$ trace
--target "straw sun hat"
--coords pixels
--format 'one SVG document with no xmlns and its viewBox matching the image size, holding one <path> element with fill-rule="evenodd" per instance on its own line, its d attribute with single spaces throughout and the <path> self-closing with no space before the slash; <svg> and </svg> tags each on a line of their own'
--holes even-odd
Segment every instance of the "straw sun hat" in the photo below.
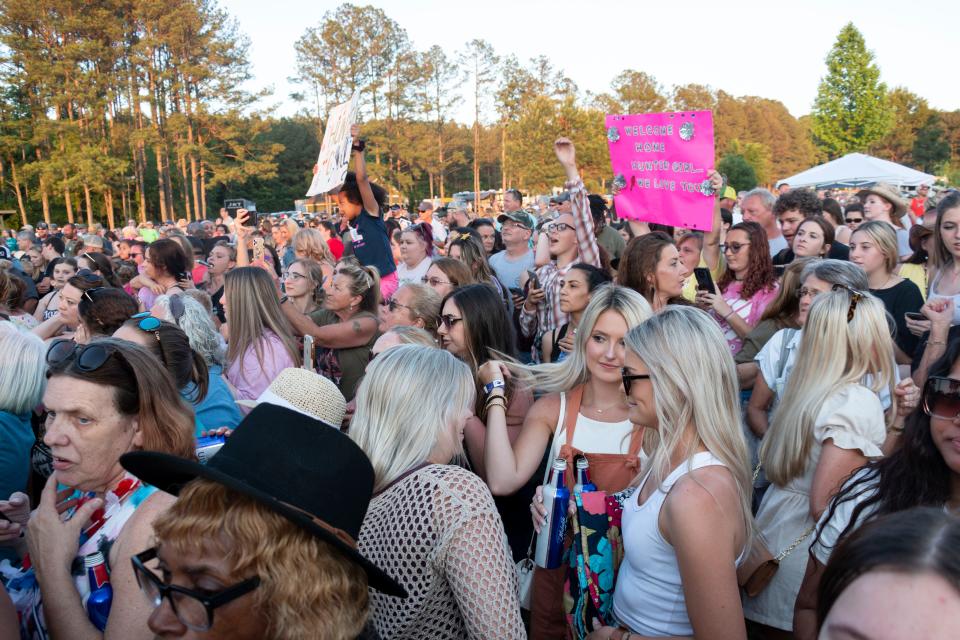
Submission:
<svg viewBox="0 0 960 640">
<path fill-rule="evenodd" d="M 332 427 L 339 429 L 346 411 L 346 401 L 336 385 L 328 378 L 301 368 L 288 368 L 283 370 L 264 392 L 255 400 L 236 400 L 238 405 L 249 408 L 253 408 L 262 403 L 266 403 L 285 407 L 318 420 Z"/>
<path fill-rule="evenodd" d="M 862 203 L 868 194 L 872 194 L 884 199 L 893 205 L 894 209 L 893 213 L 895 217 L 900 217 L 904 215 L 907 208 L 907 204 L 900 195 L 899 191 L 892 185 L 885 183 L 877 183 L 873 186 L 856 193 Z"/>
</svg>

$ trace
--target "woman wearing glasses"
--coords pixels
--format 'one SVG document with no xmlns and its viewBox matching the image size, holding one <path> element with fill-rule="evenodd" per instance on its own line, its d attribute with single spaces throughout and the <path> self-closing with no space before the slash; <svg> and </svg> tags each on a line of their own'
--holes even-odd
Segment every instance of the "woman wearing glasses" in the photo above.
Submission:
<svg viewBox="0 0 960 640">
<path fill-rule="evenodd" d="M 457 259 L 446 257 L 442 257 L 434 260 L 427 271 L 421 282 L 431 288 L 442 298 L 446 296 L 456 288 L 476 282 L 472 273 L 465 263 Z"/>
<path fill-rule="evenodd" d="M 933 364 L 924 392 L 922 406 L 908 416 L 899 439 L 899 447 L 888 457 L 872 462 L 849 479 L 834 498 L 819 523 L 795 613 L 796 637 L 803 640 L 816 638 L 817 588 L 823 568 L 839 542 L 865 524 L 881 516 L 920 506 L 934 507 L 956 514 L 960 506 L 960 454 L 956 446 L 960 433 L 960 342 L 955 340 L 950 343 L 942 357 Z"/>
<path fill-rule="evenodd" d="M 324 283 L 328 276 L 320 263 L 310 259 L 298 259 L 291 263 L 283 276 L 284 293 L 294 308 L 302 314 L 309 317 L 316 322 L 318 314 L 324 302 Z"/>
<path fill-rule="evenodd" d="M 430 266 L 433 255 L 433 241 L 432 228 L 429 224 L 420 223 L 409 226 L 401 232 L 399 247 L 400 261 L 397 265 L 398 282 L 400 286 L 410 283 L 420 283 Z"/>
<path fill-rule="evenodd" d="M 544 484 L 544 461 L 564 457 L 572 469 L 574 455 L 583 454 L 588 458 L 592 480 L 601 491 L 614 492 L 625 489 L 637 473 L 644 455 L 642 451 L 643 430 L 632 423 L 622 385 L 621 370 L 624 365 L 624 337 L 630 329 L 653 315 L 650 305 L 639 293 L 624 287 L 606 285 L 597 289 L 583 314 L 572 351 L 563 362 L 529 367 L 509 364 L 509 372 L 531 388 L 547 394 L 537 400 L 527 413 L 519 433 L 511 433 L 506 413 L 513 399 L 505 384 L 510 378 L 501 363 L 490 361 L 481 368 L 479 378 L 484 385 L 484 406 L 487 412 L 484 448 L 484 462 L 487 482 L 495 496 L 510 496 L 534 484 Z M 566 570 L 538 569 L 534 573 L 531 619 L 533 638 L 565 637 L 567 632 L 562 593 Z M 528 507 L 536 520 L 540 521 L 545 513 L 538 489 L 537 497 Z"/>
<path fill-rule="evenodd" d="M 382 334 L 395 326 L 409 326 L 423 329 L 436 338 L 442 298 L 431 287 L 418 283 L 412 283 L 400 286 L 389 303 L 381 308 L 379 330 Z"/>
<path fill-rule="evenodd" d="M 622 528 L 624 554 L 613 597 L 613 612 L 621 628 L 605 627 L 588 636 L 592 640 L 662 637 L 690 637 L 729 640 L 747 638 L 735 572 L 749 548 L 752 527 L 750 507 L 751 488 L 746 447 L 739 424 L 737 375 L 722 333 L 709 317 L 690 306 L 670 306 L 627 333 L 622 379 L 632 423 L 646 425 L 658 433 L 660 445 L 633 482 L 623 501 Z"/>
<path fill-rule="evenodd" d="M 21 569 L 5 568 L 3 579 L 20 615 L 21 635 L 32 638 L 84 638 L 95 637 L 135 639 L 153 637 L 145 625 L 151 609 L 138 592 L 130 558 L 149 545 L 153 536 L 152 521 L 173 503 L 173 499 L 124 471 L 118 460 L 123 453 L 138 450 L 160 451 L 187 459 L 194 459 L 193 416 L 188 406 L 180 400 L 167 371 L 156 367 L 152 356 L 141 347 L 113 339 L 101 339 L 84 346 L 68 341 L 54 342 L 47 354 L 49 372 L 43 402 L 49 412 L 43 441 L 52 451 L 54 473 L 48 481 L 36 510 L 31 514 L 29 504 L 12 510 L 8 502 L 0 504 L 3 514 L 26 530 L 26 536 L 13 541 L 24 562 Z M 83 559 L 99 552 L 106 560 L 114 596 L 104 630 L 93 625 L 83 604 L 90 590 Z"/>
<path fill-rule="evenodd" d="M 308 317 L 297 311 L 290 299 L 281 300 L 281 308 L 297 334 L 313 336 L 315 342 L 318 373 L 334 381 L 348 401 L 352 399 L 369 361 L 370 349 L 379 336 L 377 315 L 381 289 L 376 268 L 360 266 L 354 258 L 339 261 L 333 276 L 326 281 L 323 307 Z"/>
<path fill-rule="evenodd" d="M 742 346 L 744 339 L 758 323 L 766 307 L 776 296 L 778 288 L 777 277 L 770 254 L 766 234 L 761 226 L 754 222 L 744 222 L 731 226 L 726 235 L 725 244 L 719 244 L 719 233 L 721 221 L 718 207 L 715 214 L 713 230 L 705 236 L 703 254 L 707 264 L 714 276 L 720 274 L 715 286 L 715 291 L 698 291 L 696 299 L 697 304 L 708 310 L 719 324 L 726 338 L 732 354 L 736 354 Z"/>
<path fill-rule="evenodd" d="M 759 452 L 760 464 L 771 484 L 764 496 L 756 517 L 757 527 L 770 554 L 780 559 L 779 569 L 766 587 L 755 596 L 744 596 L 744 614 L 757 628 L 758 637 L 779 637 L 793 629 L 793 608 L 806 565 L 806 553 L 814 526 L 843 480 L 870 460 L 880 458 L 895 411 L 885 418 L 883 405 L 878 394 L 885 389 L 892 395 L 895 381 L 893 347 L 882 302 L 870 294 L 838 287 L 834 291 L 817 295 L 810 307 L 795 365 Z"/>
</svg>

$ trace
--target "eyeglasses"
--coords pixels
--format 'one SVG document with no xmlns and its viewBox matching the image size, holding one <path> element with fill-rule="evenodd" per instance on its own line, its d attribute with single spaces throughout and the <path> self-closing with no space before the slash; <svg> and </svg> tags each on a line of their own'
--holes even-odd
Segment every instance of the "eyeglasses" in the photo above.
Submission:
<svg viewBox="0 0 960 640">
<path fill-rule="evenodd" d="M 290 279 L 299 280 L 306 279 L 306 276 L 302 274 L 290 271 L 288 271 L 283 273 L 283 277 L 285 280 Z"/>
<path fill-rule="evenodd" d="M 454 316 L 449 314 L 445 314 L 440 317 L 442 323 L 446 330 L 450 331 L 455 324 L 463 320 L 463 318 Z"/>
<path fill-rule="evenodd" d="M 648 374 L 628 374 L 624 368 L 621 372 L 622 383 L 624 388 L 625 394 L 629 395 L 630 394 L 633 381 L 643 379 L 649 379 L 652 377 Z"/>
<path fill-rule="evenodd" d="M 95 371 L 102 367 L 112 354 L 116 352 L 115 348 L 94 342 L 86 345 L 81 345 L 66 339 L 62 339 L 53 343 L 48 350 L 46 356 L 46 363 L 52 367 L 59 366 L 72 359 L 75 363 L 76 369 L 82 372 L 87 373 Z"/>
<path fill-rule="evenodd" d="M 93 287 L 93 288 L 83 291 L 82 296 L 84 298 L 92 304 L 96 302 L 94 301 L 93 295 L 100 291 L 106 290 L 106 287 Z"/>
<path fill-rule="evenodd" d="M 822 292 L 816 289 L 804 287 L 801 287 L 796 290 L 796 294 L 798 298 L 802 298 L 808 296 L 812 299 L 814 298 Z"/>
<path fill-rule="evenodd" d="M 845 219 L 847 223 L 858 224 L 863 222 L 863 218 L 852 218 L 848 217 Z"/>
<path fill-rule="evenodd" d="M 133 556 L 131 560 L 139 587 L 154 608 L 161 606 L 163 599 L 167 598 L 176 617 L 184 625 L 194 631 L 207 631 L 212 627 L 214 610 L 251 592 L 260 586 L 260 577 L 254 576 L 213 594 L 202 593 L 176 585 L 167 584 L 152 570 L 147 568 L 144 564 L 157 558 L 157 551 L 155 547 Z"/>
<path fill-rule="evenodd" d="M 506 223 L 501 226 L 501 231 L 516 230 L 529 230 L 529 228 L 519 223 Z"/>
<path fill-rule="evenodd" d="M 556 222 L 552 223 L 549 223 L 544 226 L 545 233 L 551 234 L 557 232 L 561 232 L 567 230 L 574 230 L 573 226 L 569 224 L 560 222 Z"/>
<path fill-rule="evenodd" d="M 720 249 L 723 254 L 729 252 L 734 255 L 738 254 L 743 248 L 752 243 L 746 242 L 748 243 L 735 243 L 721 244 Z"/>
<path fill-rule="evenodd" d="M 956 419 L 960 413 L 960 380 L 939 376 L 930 376 L 924 388 L 923 409 L 928 416 L 951 420 Z"/>
<path fill-rule="evenodd" d="M 848 310 L 847 319 L 848 324 L 853 319 L 856 307 L 860 301 L 865 295 L 861 292 L 853 289 L 845 285 L 837 283 L 832 286 L 832 291 L 836 292 L 839 291 L 845 291 L 850 294 L 851 298 L 850 305 Z"/>
<path fill-rule="evenodd" d="M 409 311 L 413 312 L 413 309 L 409 306 L 401 304 L 392 299 L 387 303 L 387 306 L 391 312 L 395 312 L 397 308 L 403 308 Z"/>
<path fill-rule="evenodd" d="M 437 287 L 441 285 L 447 285 L 456 286 L 455 284 L 449 281 L 440 280 L 439 278 L 433 277 L 429 278 L 425 276 L 421 278 L 421 282 L 428 285 L 432 287 Z"/>
</svg>

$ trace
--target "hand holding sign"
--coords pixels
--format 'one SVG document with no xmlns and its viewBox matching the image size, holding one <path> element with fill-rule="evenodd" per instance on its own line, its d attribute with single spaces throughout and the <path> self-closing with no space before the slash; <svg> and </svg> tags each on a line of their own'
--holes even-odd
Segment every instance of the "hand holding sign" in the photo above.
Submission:
<svg viewBox="0 0 960 640">
<path fill-rule="evenodd" d="M 351 131 L 358 109 L 359 91 L 350 100 L 335 107 L 331 110 L 326 127 L 322 145 L 314 171 L 312 183 L 306 195 L 313 196 L 327 193 L 343 184 L 349 163 L 353 138 Z"/>
</svg>

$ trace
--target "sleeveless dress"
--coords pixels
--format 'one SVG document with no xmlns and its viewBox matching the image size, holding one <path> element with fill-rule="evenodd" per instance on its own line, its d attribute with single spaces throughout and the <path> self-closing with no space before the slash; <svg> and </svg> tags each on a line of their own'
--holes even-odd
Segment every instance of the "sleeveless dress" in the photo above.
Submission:
<svg viewBox="0 0 960 640">
<path fill-rule="evenodd" d="M 561 406 L 552 446 L 550 460 L 560 457 L 566 459 L 569 469 L 573 469 L 573 458 L 578 455 L 584 455 L 589 463 L 591 479 L 599 490 L 612 494 L 625 489 L 638 474 L 644 455 L 641 449 L 643 428 L 637 428 L 627 420 L 617 423 L 605 423 L 590 419 L 579 413 L 584 388 L 582 384 L 561 396 Z M 531 640 L 569 637 L 563 603 L 563 586 L 567 571 L 566 566 L 555 569 L 536 568 L 534 572 L 531 606 Z M 573 488 L 575 473 L 567 473 L 568 488 Z M 603 453 L 586 452 L 577 447 L 586 447 Z M 578 430 L 590 437 L 574 438 Z"/>
<path fill-rule="evenodd" d="M 103 507 L 93 513 L 89 525 L 81 532 L 78 551 L 71 565 L 71 575 L 85 609 L 90 590 L 83 562 L 86 556 L 99 551 L 107 561 L 109 572 L 109 552 L 127 522 L 141 504 L 156 491 L 155 487 L 144 484 L 132 474 L 126 473 L 114 490 L 106 492 Z M 22 640 L 45 640 L 49 639 L 44 614 L 40 588 L 28 555 L 20 567 L 13 566 L 7 559 L 0 563 L 0 575 L 17 610 Z M 83 503 L 93 498 L 95 494 L 76 491 L 67 499 L 79 499 L 78 504 L 66 512 L 71 517 Z"/>
<path fill-rule="evenodd" d="M 625 501 L 622 516 L 622 529 L 624 545 L 624 558 L 621 565 L 614 594 L 614 613 L 617 619 L 635 633 L 645 636 L 693 636 L 694 632 L 688 615 L 675 548 L 664 539 L 659 527 L 659 513 L 672 487 L 685 475 L 707 466 L 727 466 L 710 452 L 699 452 L 671 472 L 643 504 L 639 504 L 639 490 Z M 649 473 L 640 484 L 641 489 L 649 478 Z M 742 552 L 737 561 L 738 566 L 744 557 Z"/>
</svg>

